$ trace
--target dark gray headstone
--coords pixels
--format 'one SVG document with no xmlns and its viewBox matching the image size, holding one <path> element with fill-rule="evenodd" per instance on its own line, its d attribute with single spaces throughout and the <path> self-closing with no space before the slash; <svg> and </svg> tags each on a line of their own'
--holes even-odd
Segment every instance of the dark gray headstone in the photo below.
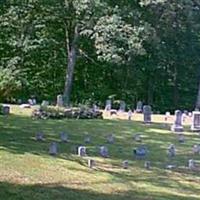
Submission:
<svg viewBox="0 0 200 200">
<path fill-rule="evenodd" d="M 200 131 L 200 112 L 198 111 L 194 111 L 192 115 L 192 123 L 191 130 L 194 131 Z"/>
<path fill-rule="evenodd" d="M 128 169 L 129 164 L 128 160 L 124 160 L 122 163 L 123 170 L 124 169 Z"/>
<path fill-rule="evenodd" d="M 147 156 L 147 148 L 145 146 L 141 145 L 141 146 L 133 150 L 133 152 L 134 156 L 138 159 L 142 159 L 145 158 L 146 154 Z"/>
<path fill-rule="evenodd" d="M 178 134 L 178 139 L 179 143 L 184 143 L 185 141 L 185 136 L 182 134 Z"/>
<path fill-rule="evenodd" d="M 44 141 L 44 134 L 41 132 L 40 132 L 36 134 L 36 140 L 39 141 Z"/>
<path fill-rule="evenodd" d="M 113 134 L 109 134 L 107 137 L 107 142 L 111 144 L 115 143 L 114 142 L 114 138 Z"/>
<path fill-rule="evenodd" d="M 62 142 L 68 142 L 68 135 L 66 133 L 62 132 L 60 135 L 60 138 Z"/>
<path fill-rule="evenodd" d="M 144 119 L 144 123 L 151 123 L 151 117 L 152 111 L 151 106 L 147 105 L 146 104 L 143 108 Z"/>
<path fill-rule="evenodd" d="M 171 127 L 171 131 L 176 132 L 183 132 L 182 119 L 182 112 L 180 110 L 176 110 L 175 113 L 175 119 L 174 123 Z"/>
<path fill-rule="evenodd" d="M 9 115 L 10 113 L 10 107 L 6 105 L 3 105 L 2 108 L 2 114 L 5 115 Z"/>
<path fill-rule="evenodd" d="M 147 170 L 149 170 L 151 166 L 151 165 L 150 161 L 145 161 L 144 166 Z"/>
<path fill-rule="evenodd" d="M 108 150 L 108 148 L 104 146 L 101 146 L 100 149 L 100 155 L 105 158 L 109 157 Z"/>
<path fill-rule="evenodd" d="M 49 150 L 49 154 L 52 155 L 57 155 L 58 153 L 58 146 L 56 142 L 52 142 L 50 145 Z"/>
<path fill-rule="evenodd" d="M 176 150 L 174 145 L 172 144 L 170 145 L 169 146 L 167 152 L 168 156 L 170 157 L 174 157 L 176 154 Z"/>
</svg>

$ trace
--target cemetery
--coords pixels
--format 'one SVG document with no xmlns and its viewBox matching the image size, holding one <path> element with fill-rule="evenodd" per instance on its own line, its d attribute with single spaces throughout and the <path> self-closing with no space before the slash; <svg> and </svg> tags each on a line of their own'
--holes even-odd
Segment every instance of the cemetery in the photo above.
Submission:
<svg viewBox="0 0 200 200">
<path fill-rule="evenodd" d="M 26 1 L 10 0 L 0 0 L 0 200 L 200 200 L 200 41 L 200 0 L 62 0 L 30 0 Z"/>
<path fill-rule="evenodd" d="M 24 196 L 33 199 L 41 199 L 47 197 L 53 199 L 58 196 L 58 200 L 69 196 L 72 199 L 84 198 L 85 199 L 129 199 L 133 197 L 138 200 L 146 199 L 146 195 L 150 199 L 199 199 L 200 181 L 200 140 L 199 133 L 193 127 L 199 127 L 198 120 L 194 120 L 195 116 L 187 116 L 184 122 L 179 122 L 176 111 L 174 115 L 170 115 L 170 119 L 166 122 L 166 115 L 157 115 L 150 113 L 151 109 L 147 109 L 148 112 L 144 112 L 146 108 L 143 108 L 143 113 L 133 112 L 133 116 L 130 122 L 128 112 L 119 111 L 115 118 L 107 115 L 110 111 L 100 110 L 103 114 L 104 119 L 83 120 L 65 119 L 60 120 L 50 119 L 33 119 L 31 116 L 36 107 L 30 109 L 26 108 L 21 109 L 19 105 L 9 105 L 10 110 L 10 114 L 0 116 L 0 143 L 1 149 L 0 154 L 1 158 L 0 171 L 0 197 L 9 198 L 11 191 L 16 191 L 15 198 L 17 200 Z M 179 128 L 172 130 L 171 125 Z M 169 126 L 162 126 L 168 122 Z M 23 194 L 18 192 L 23 190 Z M 180 125 L 182 126 L 180 134 Z M 140 187 L 136 186 L 138 183 Z"/>
</svg>

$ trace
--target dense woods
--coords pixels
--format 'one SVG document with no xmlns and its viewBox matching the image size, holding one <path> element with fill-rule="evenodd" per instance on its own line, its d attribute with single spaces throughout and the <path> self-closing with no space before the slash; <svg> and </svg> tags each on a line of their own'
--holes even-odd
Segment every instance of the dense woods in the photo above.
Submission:
<svg viewBox="0 0 200 200">
<path fill-rule="evenodd" d="M 23 1 L 1 0 L 0 6 L 0 101 L 11 101 L 12 98 L 25 100 L 34 94 L 39 102 L 44 99 L 54 101 L 57 94 L 63 94 L 66 105 L 79 103 L 94 102 L 104 105 L 106 99 L 125 100 L 131 107 L 139 100 L 152 105 L 154 109 L 162 111 L 178 109 L 194 109 L 195 106 L 200 107 L 198 101 L 200 94 L 199 84 L 200 78 L 200 2 L 196 0 L 116 0 L 29 0 Z"/>
</svg>

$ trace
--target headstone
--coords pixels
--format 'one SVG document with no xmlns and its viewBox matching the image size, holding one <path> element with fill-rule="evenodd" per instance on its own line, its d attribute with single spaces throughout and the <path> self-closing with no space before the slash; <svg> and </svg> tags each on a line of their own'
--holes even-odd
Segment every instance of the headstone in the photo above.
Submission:
<svg viewBox="0 0 200 200">
<path fill-rule="evenodd" d="M 115 143 L 114 142 L 114 138 L 113 134 L 109 134 L 107 137 L 107 142 L 111 144 Z"/>
<path fill-rule="evenodd" d="M 40 132 L 36 134 L 36 140 L 39 141 L 44 141 L 44 134 L 41 132 Z"/>
<path fill-rule="evenodd" d="M 172 145 L 169 145 L 167 152 L 168 156 L 170 157 L 174 157 L 176 154 L 176 150 L 174 144 L 170 144 Z"/>
<path fill-rule="evenodd" d="M 146 147 L 142 145 L 142 146 L 139 147 L 133 150 L 133 153 L 136 158 L 140 159 L 144 158 L 147 154 L 147 148 Z"/>
<path fill-rule="evenodd" d="M 112 104 L 111 100 L 106 100 L 105 112 L 106 111 L 110 111 L 111 110 Z"/>
<path fill-rule="evenodd" d="M 122 163 L 123 170 L 124 169 L 128 169 L 128 164 L 129 166 L 128 160 L 124 160 Z"/>
<path fill-rule="evenodd" d="M 26 108 L 31 108 L 31 105 L 29 104 L 21 104 L 19 107 L 23 109 Z"/>
<path fill-rule="evenodd" d="M 143 107 L 144 121 L 144 123 L 151 123 L 151 115 L 152 113 L 151 106 L 147 105 Z"/>
<path fill-rule="evenodd" d="M 165 115 L 165 121 L 169 121 L 167 120 L 169 119 L 171 114 L 169 113 L 171 112 L 166 112 Z"/>
<path fill-rule="evenodd" d="M 32 107 L 33 103 L 32 99 L 28 99 L 28 105 L 29 103 Z"/>
<path fill-rule="evenodd" d="M 119 111 L 121 112 L 125 112 L 126 108 L 126 104 L 125 101 L 120 101 L 120 106 Z"/>
<path fill-rule="evenodd" d="M 3 105 L 2 108 L 2 114 L 5 115 L 9 115 L 10 113 L 10 107 L 6 105 Z"/>
<path fill-rule="evenodd" d="M 142 107 L 143 109 L 143 104 L 140 100 L 139 102 L 138 100 L 136 108 L 136 113 L 142 113 L 143 112 Z"/>
<path fill-rule="evenodd" d="M 68 135 L 66 133 L 62 132 L 61 134 L 60 132 L 60 138 L 62 142 L 68 142 Z"/>
<path fill-rule="evenodd" d="M 62 95 L 58 95 L 57 98 L 57 106 L 59 107 L 63 107 L 64 105 L 63 100 L 63 96 Z"/>
<path fill-rule="evenodd" d="M 79 146 L 78 149 L 78 155 L 82 157 L 85 156 L 86 156 L 86 147 L 84 146 Z"/>
<path fill-rule="evenodd" d="M 176 132 L 182 132 L 183 131 L 182 120 L 182 112 L 180 110 L 176 110 L 175 113 L 175 119 L 174 123 L 171 127 L 171 131 Z"/>
<path fill-rule="evenodd" d="M 33 105 L 36 105 L 37 103 L 36 99 L 34 97 L 32 100 Z"/>
<path fill-rule="evenodd" d="M 52 142 L 50 145 L 49 150 L 49 154 L 52 155 L 57 155 L 58 153 L 58 146 L 56 142 Z"/>
<path fill-rule="evenodd" d="M 200 112 L 198 111 L 194 111 L 192 114 L 192 123 L 191 130 L 194 131 L 200 131 Z"/>
<path fill-rule="evenodd" d="M 89 135 L 86 135 L 84 139 L 84 142 L 87 144 L 91 142 L 91 139 Z"/>
<path fill-rule="evenodd" d="M 182 115 L 182 123 L 184 123 L 187 117 L 187 116 L 184 112 Z"/>
<path fill-rule="evenodd" d="M 193 150 L 193 154 L 200 154 L 200 145 L 193 145 L 192 152 Z"/>
<path fill-rule="evenodd" d="M 42 107 L 48 107 L 49 106 L 49 102 L 45 100 L 43 100 L 41 104 Z"/>
<path fill-rule="evenodd" d="M 192 159 L 191 158 L 188 162 L 188 167 L 190 170 L 194 170 L 195 168 L 195 161 Z"/>
<path fill-rule="evenodd" d="M 145 161 L 144 166 L 147 170 L 149 170 L 151 166 L 151 165 L 150 161 Z"/>
<path fill-rule="evenodd" d="M 100 155 L 105 158 L 109 157 L 108 150 L 108 148 L 104 146 L 101 146 L 100 149 Z"/>
<path fill-rule="evenodd" d="M 93 159 L 89 159 L 88 162 L 88 166 L 89 168 L 93 168 L 95 165 L 95 161 Z"/>
<path fill-rule="evenodd" d="M 128 120 L 131 120 L 132 118 L 133 113 L 132 110 L 129 110 L 128 113 Z"/>
<path fill-rule="evenodd" d="M 137 135 L 133 135 L 135 136 L 133 137 L 136 142 L 142 142 L 141 135 L 142 134 L 135 134 Z"/>
<path fill-rule="evenodd" d="M 166 164 L 166 169 L 170 169 L 169 170 L 177 168 L 176 167 L 176 165 L 172 164 L 168 164 L 167 166 Z"/>
<path fill-rule="evenodd" d="M 178 134 L 178 139 L 179 143 L 184 143 L 185 142 L 185 138 L 183 134 Z"/>
</svg>

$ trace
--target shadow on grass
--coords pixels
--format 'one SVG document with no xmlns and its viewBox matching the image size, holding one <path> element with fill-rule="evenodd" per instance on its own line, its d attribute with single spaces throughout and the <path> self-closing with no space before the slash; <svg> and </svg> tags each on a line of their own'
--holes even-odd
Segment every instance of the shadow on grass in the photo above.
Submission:
<svg viewBox="0 0 200 200">
<path fill-rule="evenodd" d="M 97 193 L 93 191 L 76 189 L 69 188 L 64 186 L 57 183 L 53 184 L 48 184 L 22 185 L 5 182 L 0 182 L 0 199 L 5 200 L 28 200 L 26 199 L 33 200 L 60 200 L 195 200 L 200 199 L 192 195 L 184 196 L 180 194 L 175 195 L 173 194 L 165 193 L 160 191 L 145 193 L 147 192 L 142 193 L 138 193 L 136 190 L 128 191 L 125 193 L 118 192 L 110 194 L 102 193 Z"/>
</svg>

